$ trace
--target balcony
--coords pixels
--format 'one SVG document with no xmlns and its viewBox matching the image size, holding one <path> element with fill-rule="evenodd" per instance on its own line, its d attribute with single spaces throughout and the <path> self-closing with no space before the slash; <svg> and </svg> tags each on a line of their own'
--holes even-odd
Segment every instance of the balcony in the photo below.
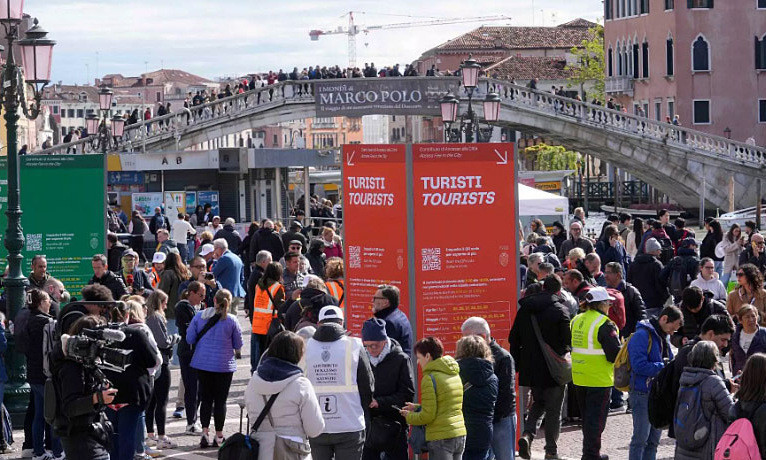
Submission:
<svg viewBox="0 0 766 460">
<path fill-rule="evenodd" d="M 634 79 L 629 76 L 620 76 L 618 77 L 607 77 L 605 80 L 605 92 L 608 94 L 614 94 L 618 93 L 625 94 L 631 96 L 633 95 L 634 87 Z"/>
</svg>

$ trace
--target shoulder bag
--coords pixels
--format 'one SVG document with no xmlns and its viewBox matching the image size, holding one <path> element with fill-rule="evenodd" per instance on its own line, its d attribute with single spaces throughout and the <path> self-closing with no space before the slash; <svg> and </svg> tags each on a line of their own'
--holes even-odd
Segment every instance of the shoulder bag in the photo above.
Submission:
<svg viewBox="0 0 766 460">
<path fill-rule="evenodd" d="M 531 320 L 535 335 L 545 360 L 546 365 L 553 379 L 560 385 L 564 385 L 572 381 L 572 366 L 570 352 L 564 355 L 560 355 L 543 340 L 537 319 L 534 315 L 530 315 Z"/>
<path fill-rule="evenodd" d="M 413 425 L 408 439 L 408 443 L 416 455 L 424 452 L 428 452 L 426 437 L 426 425 Z M 435 398 L 435 403 L 437 399 L 437 388 L 435 380 L 433 376 L 429 374 L 431 380 L 434 388 Z"/>
<path fill-rule="evenodd" d="M 221 316 L 220 314 L 216 314 L 207 321 L 205 325 L 202 329 L 198 334 L 194 345 L 192 345 L 192 358 L 197 348 L 196 345 L 199 344 L 202 337 L 220 320 Z"/>
<path fill-rule="evenodd" d="M 252 435 L 259 427 L 268 414 L 276 399 L 279 393 L 271 396 L 264 407 L 253 425 L 250 433 L 246 435 L 240 432 L 232 435 L 227 438 L 220 447 L 218 453 L 218 460 L 258 460 L 260 444 Z"/>
<path fill-rule="evenodd" d="M 274 449 L 273 456 L 274 460 L 302 460 L 308 458 L 311 453 L 311 448 L 307 438 L 300 442 L 277 435 L 274 421 L 270 413 L 267 414 L 270 423 L 275 432 Z M 267 403 L 265 395 L 262 395 L 264 402 Z"/>
</svg>

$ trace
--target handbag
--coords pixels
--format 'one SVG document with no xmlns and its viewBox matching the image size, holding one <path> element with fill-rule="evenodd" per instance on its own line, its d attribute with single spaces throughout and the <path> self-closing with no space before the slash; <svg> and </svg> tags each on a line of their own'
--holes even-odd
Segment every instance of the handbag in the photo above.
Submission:
<svg viewBox="0 0 766 460">
<path fill-rule="evenodd" d="M 267 348 L 276 335 L 286 330 L 283 323 L 281 316 L 277 313 L 277 309 L 276 304 L 269 289 L 265 289 L 271 302 L 273 307 L 272 312 L 272 320 L 267 331 L 266 340 Z"/>
<path fill-rule="evenodd" d="M 252 427 L 251 433 L 246 435 L 240 432 L 232 435 L 225 439 L 218 452 L 218 460 L 258 460 L 260 444 L 252 435 L 258 428 L 266 417 L 270 410 L 279 393 L 276 393 L 270 397 L 266 404 L 260 413 Z"/>
<path fill-rule="evenodd" d="M 530 316 L 535 335 L 545 360 L 546 365 L 552 377 L 560 386 L 572 382 L 572 366 L 570 352 L 564 355 L 560 355 L 554 350 L 543 340 L 537 319 L 534 315 Z"/>
<path fill-rule="evenodd" d="M 715 247 L 714 253 L 717 258 L 725 258 L 726 254 L 726 240 L 722 240 L 722 241 L 718 243 Z"/>
<path fill-rule="evenodd" d="M 401 429 L 401 423 L 395 420 L 379 415 L 372 418 L 370 424 L 370 428 L 365 439 L 365 447 L 378 451 L 383 451 L 392 445 L 395 441 Z"/>
<path fill-rule="evenodd" d="M 408 443 L 412 449 L 414 454 L 418 454 L 428 452 L 426 437 L 426 429 L 425 425 L 413 425 L 411 429 L 409 438 L 408 439 Z M 429 374 L 433 384 L 435 396 L 437 388 L 435 380 L 433 376 Z"/>
</svg>

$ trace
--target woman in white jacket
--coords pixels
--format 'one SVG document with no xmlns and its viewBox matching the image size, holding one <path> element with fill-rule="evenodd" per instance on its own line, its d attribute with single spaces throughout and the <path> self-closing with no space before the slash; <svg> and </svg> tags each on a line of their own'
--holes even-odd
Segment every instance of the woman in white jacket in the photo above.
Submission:
<svg viewBox="0 0 766 460">
<path fill-rule="evenodd" d="M 738 269 L 739 257 L 744 247 L 744 242 L 741 237 L 741 230 L 739 225 L 734 223 L 729 229 L 720 244 L 725 254 L 723 264 L 723 274 L 721 278 L 722 283 L 727 286 L 732 273 Z"/>
<path fill-rule="evenodd" d="M 266 460 L 311 459 L 308 438 L 319 436 L 324 429 L 324 422 L 313 387 L 298 366 L 303 355 L 305 346 L 301 337 L 291 331 L 284 331 L 276 336 L 262 358 L 245 391 L 246 404 L 251 425 L 255 421 L 271 395 L 278 394 L 269 413 L 254 435 L 260 444 L 259 458 Z"/>
</svg>

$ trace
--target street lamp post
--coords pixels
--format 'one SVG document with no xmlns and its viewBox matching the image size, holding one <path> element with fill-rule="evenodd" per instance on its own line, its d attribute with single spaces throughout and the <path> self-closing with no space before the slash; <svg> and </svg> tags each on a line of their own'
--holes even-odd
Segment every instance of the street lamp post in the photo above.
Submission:
<svg viewBox="0 0 766 460">
<path fill-rule="evenodd" d="M 461 64 L 461 70 L 462 84 L 468 92 L 468 106 L 466 114 L 458 115 L 459 98 L 450 93 L 446 94 L 440 101 L 441 114 L 445 127 L 445 140 L 449 142 L 459 142 L 464 134 L 466 142 L 471 143 L 475 138 L 477 142 L 487 142 L 491 136 L 491 126 L 489 134 L 483 134 L 478 115 L 473 109 L 472 102 L 473 93 L 478 84 L 479 72 L 482 66 L 469 55 L 468 59 Z M 496 122 L 499 118 L 500 98 L 495 92 L 489 92 L 483 101 L 484 121 L 488 123 Z M 455 130 L 451 126 L 459 119 L 459 125 Z"/>
<path fill-rule="evenodd" d="M 0 0 L 0 22 L 4 28 L 8 45 L 7 56 L 3 69 L 0 97 L 5 113 L 7 136 L 7 225 L 4 242 L 7 251 L 8 273 L 4 283 L 7 301 L 7 317 L 12 321 L 25 303 L 25 290 L 29 280 L 23 275 L 21 251 L 25 242 L 21 222 L 17 128 L 20 108 L 28 119 L 34 119 L 40 114 L 42 93 L 50 78 L 54 41 L 46 39 L 47 32 L 34 21 L 34 26 L 27 31 L 24 39 L 18 40 L 19 29 L 23 16 L 23 0 Z M 15 350 L 13 335 L 8 333 L 8 348 L 5 359 L 9 380 L 5 387 L 5 405 L 12 414 L 24 413 L 28 401 L 29 387 L 26 382 L 26 371 L 24 359 Z M 28 107 L 25 91 L 24 77 L 33 92 L 34 103 Z M 22 67 L 16 63 L 14 53 L 14 41 L 18 44 L 22 59 Z"/>
<path fill-rule="evenodd" d="M 111 120 L 111 129 L 107 128 L 107 123 L 111 109 L 113 97 L 113 92 L 105 86 L 99 92 L 99 109 L 101 117 L 92 114 L 86 119 L 87 131 L 92 136 L 91 143 L 96 151 L 100 150 L 104 154 L 106 154 L 110 146 L 118 147 L 118 141 L 122 136 L 124 131 L 125 121 L 122 117 L 115 115 Z"/>
</svg>

